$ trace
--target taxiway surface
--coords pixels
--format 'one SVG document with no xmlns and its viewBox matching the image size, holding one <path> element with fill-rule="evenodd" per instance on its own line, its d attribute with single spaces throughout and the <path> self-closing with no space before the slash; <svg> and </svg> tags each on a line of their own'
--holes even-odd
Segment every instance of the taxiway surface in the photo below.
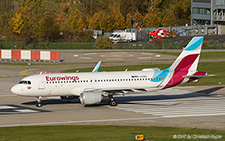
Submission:
<svg viewBox="0 0 225 141">
<path fill-rule="evenodd" d="M 39 108 L 35 107 L 36 98 L 32 97 L 21 97 L 13 95 L 10 90 L 12 86 L 19 82 L 24 76 L 33 74 L 37 71 L 44 70 L 56 72 L 62 70 L 62 66 L 16 66 L 1 65 L 0 74 L 1 74 L 0 89 L 0 127 L 11 126 L 51 125 L 119 125 L 130 125 L 153 126 L 165 126 L 180 127 L 201 128 L 220 129 L 225 130 L 225 109 L 224 105 L 225 101 L 225 87 L 222 85 L 215 86 L 181 87 L 177 87 L 156 92 L 134 94 L 123 96 L 114 97 L 119 104 L 115 107 L 111 107 L 105 102 L 99 105 L 84 107 L 80 104 L 79 100 L 70 101 L 70 102 L 61 100 L 57 97 L 43 98 L 43 107 Z M 73 66 L 64 66 L 70 68 Z"/>
</svg>

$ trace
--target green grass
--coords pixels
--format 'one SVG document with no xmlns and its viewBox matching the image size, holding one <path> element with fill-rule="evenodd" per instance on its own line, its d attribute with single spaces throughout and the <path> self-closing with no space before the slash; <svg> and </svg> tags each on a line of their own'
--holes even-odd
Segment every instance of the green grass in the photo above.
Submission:
<svg viewBox="0 0 225 141">
<path fill-rule="evenodd" d="M 49 42 L 47 45 L 47 42 L 39 42 L 35 47 L 35 48 L 33 47 L 33 43 L 29 44 L 30 45 L 25 45 L 25 43 L 21 41 L 22 42 L 18 41 L 14 41 L 16 42 L 11 41 L 7 42 L 7 43 L 3 41 L 0 41 L 0 42 L 5 49 L 81 49 L 81 48 L 84 49 L 94 49 L 93 44 L 94 46 L 94 42 Z M 14 48 L 14 45 L 16 45 L 16 48 Z"/>
<path fill-rule="evenodd" d="M 225 59 L 225 52 L 202 52 L 200 56 L 200 59 Z"/>
<path fill-rule="evenodd" d="M 215 74 L 216 76 L 204 78 L 199 80 L 199 82 L 186 84 L 184 85 L 216 85 L 220 82 L 222 82 L 222 84 L 225 84 L 225 75 L 224 71 L 225 66 L 225 62 L 202 62 L 204 63 L 199 63 L 198 68 L 199 71 L 204 71 L 208 73 L 209 74 Z M 127 69 L 129 70 L 127 71 L 136 70 L 140 70 L 144 68 L 154 68 L 159 67 L 157 68 L 163 69 L 167 68 L 172 64 L 150 64 L 148 65 L 142 65 L 118 66 L 104 67 L 100 67 L 99 71 L 123 71 Z M 78 68 L 76 69 L 65 70 L 62 72 L 76 72 L 76 70 L 79 70 L 79 72 L 91 72 L 93 68 Z"/>
<path fill-rule="evenodd" d="M 51 42 L 41 41 L 36 44 L 35 48 L 33 47 L 34 43 L 26 44 L 25 41 L 16 41 L 18 40 L 12 41 L 0 40 L 0 48 L 9 49 L 14 49 L 14 45 L 16 45 L 16 49 L 81 49 L 94 49 L 94 46 L 95 40 L 91 39 L 93 40 L 85 41 L 74 41 L 76 40 L 70 41 L 61 41 Z M 113 45 L 115 49 L 182 49 L 185 45 L 186 47 L 187 43 L 182 43 L 178 44 L 170 42 L 170 41 L 163 43 L 160 42 L 160 43 L 145 41 L 141 42 L 123 43 L 113 44 Z M 204 47 L 203 45 L 203 49 L 225 49 L 224 43 L 218 43 L 212 42 L 214 43 L 206 43 Z M 80 5 L 79 8 L 81 8 Z"/>
<path fill-rule="evenodd" d="M 0 128 L 0 140 L 5 140 L 32 141 L 57 141 L 67 140 L 70 141 L 97 141 L 101 140 L 112 141 L 135 141 L 135 135 L 140 133 L 144 134 L 145 139 L 148 140 L 161 141 L 165 141 L 174 140 L 173 135 L 191 135 L 189 136 L 196 135 L 221 135 L 223 140 L 225 137 L 225 131 L 219 130 L 195 129 L 182 128 L 164 127 L 154 127 L 132 126 L 32 126 L 30 127 L 8 127 Z"/>
<path fill-rule="evenodd" d="M 190 83 L 185 85 L 216 85 L 220 82 L 222 82 L 222 84 L 225 84 L 225 75 L 224 71 L 225 66 L 225 62 L 205 62 L 203 63 L 199 63 L 198 70 L 200 71 L 204 71 L 208 73 L 209 74 L 215 74 L 216 76 L 209 77 L 201 79 L 200 79 L 198 83 Z"/>
</svg>

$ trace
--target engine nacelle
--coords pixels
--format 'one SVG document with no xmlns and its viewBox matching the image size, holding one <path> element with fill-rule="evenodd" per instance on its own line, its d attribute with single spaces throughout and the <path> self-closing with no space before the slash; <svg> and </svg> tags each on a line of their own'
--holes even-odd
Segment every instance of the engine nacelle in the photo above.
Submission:
<svg viewBox="0 0 225 141">
<path fill-rule="evenodd" d="M 61 99 L 78 99 L 80 97 L 78 96 L 60 96 Z"/>
<path fill-rule="evenodd" d="M 80 100 L 82 104 L 86 105 L 90 105 L 100 103 L 103 99 L 103 97 L 101 93 L 89 92 L 85 92 L 87 93 L 82 93 L 80 96 Z"/>
</svg>

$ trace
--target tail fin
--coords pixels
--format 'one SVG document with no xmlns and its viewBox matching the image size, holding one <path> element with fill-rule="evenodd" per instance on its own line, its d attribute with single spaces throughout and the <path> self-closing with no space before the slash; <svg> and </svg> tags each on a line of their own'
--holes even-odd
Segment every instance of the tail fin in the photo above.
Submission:
<svg viewBox="0 0 225 141">
<path fill-rule="evenodd" d="M 169 72 L 168 74 L 160 86 L 164 87 L 163 88 L 163 89 L 175 86 L 181 84 L 189 82 L 189 79 L 185 76 L 190 75 L 192 75 L 196 73 L 197 68 L 199 60 L 201 49 L 204 37 L 197 36 L 199 37 L 193 37 L 192 39 L 186 47 L 174 62 L 167 70 Z"/>
</svg>

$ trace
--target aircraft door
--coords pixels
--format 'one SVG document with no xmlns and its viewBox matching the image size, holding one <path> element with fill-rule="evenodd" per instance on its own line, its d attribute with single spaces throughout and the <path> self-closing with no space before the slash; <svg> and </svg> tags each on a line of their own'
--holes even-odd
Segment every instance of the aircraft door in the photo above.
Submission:
<svg viewBox="0 0 225 141">
<path fill-rule="evenodd" d="M 44 81 L 44 77 L 43 76 L 39 76 L 38 79 L 38 89 L 45 89 Z"/>
</svg>

